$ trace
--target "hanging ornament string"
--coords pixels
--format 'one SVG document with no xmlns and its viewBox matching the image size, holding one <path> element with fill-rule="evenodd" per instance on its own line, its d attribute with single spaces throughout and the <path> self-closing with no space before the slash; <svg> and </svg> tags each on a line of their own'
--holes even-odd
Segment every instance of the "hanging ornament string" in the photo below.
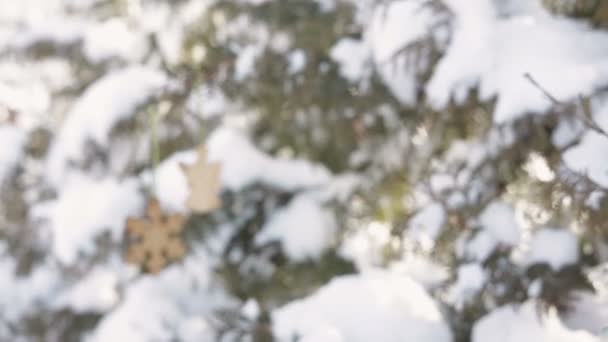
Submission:
<svg viewBox="0 0 608 342">
<path fill-rule="evenodd" d="M 150 133 L 150 155 L 152 174 L 151 179 L 150 190 L 149 188 L 151 197 L 156 197 L 156 173 L 158 165 L 160 162 L 160 145 L 158 135 L 159 114 L 155 107 L 148 110 L 148 117 Z"/>
</svg>

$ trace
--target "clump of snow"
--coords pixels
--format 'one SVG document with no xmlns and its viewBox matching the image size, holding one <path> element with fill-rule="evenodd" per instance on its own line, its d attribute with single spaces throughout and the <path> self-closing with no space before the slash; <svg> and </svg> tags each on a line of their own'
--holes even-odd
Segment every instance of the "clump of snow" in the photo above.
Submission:
<svg viewBox="0 0 608 342">
<path fill-rule="evenodd" d="M 57 199 L 34 206 L 32 213 L 33 218 L 45 221 L 48 228 L 52 233 L 52 247 L 53 253 L 62 263 L 71 264 L 77 260 L 79 252 L 89 252 L 94 249 L 93 240 L 96 236 L 109 230 L 113 239 L 117 240 L 121 238 L 126 218 L 139 213 L 143 207 L 143 199 L 139 191 L 138 182 L 133 179 L 118 181 L 113 179 L 95 180 L 82 176 L 74 176 L 60 188 Z"/>
<path fill-rule="evenodd" d="M 241 309 L 243 316 L 252 321 L 258 318 L 260 314 L 260 307 L 258 303 L 255 299 L 250 299 L 245 302 L 245 303 Z"/>
<path fill-rule="evenodd" d="M 209 322 L 209 319 L 203 316 L 195 316 L 193 317 L 189 317 L 185 319 L 180 323 L 178 323 L 177 332 L 177 336 L 179 341 L 188 342 L 213 342 L 217 340 L 215 336 L 213 324 Z"/>
<path fill-rule="evenodd" d="M 413 253 L 405 255 L 403 259 L 396 262 L 391 265 L 390 269 L 401 274 L 406 274 L 412 279 L 426 288 L 436 288 L 449 279 L 449 268 L 438 263 L 427 257 Z"/>
<path fill-rule="evenodd" d="M 18 48 L 26 48 L 32 45 L 44 42 L 52 42 L 60 44 L 70 44 L 75 43 L 81 39 L 82 33 L 86 28 L 86 21 L 68 17 L 66 18 L 48 18 L 44 20 L 35 21 L 19 31 L 11 41 L 11 45 Z"/>
<path fill-rule="evenodd" d="M 97 312 L 102 313 L 107 311 L 117 304 L 119 300 L 119 295 L 117 290 L 118 282 L 118 275 L 113 271 L 106 268 L 97 267 L 92 270 L 82 279 L 72 287 L 59 296 L 56 303 L 56 307 L 67 307 L 78 313 Z"/>
<path fill-rule="evenodd" d="M 207 316 L 216 305 L 228 303 L 226 297 L 221 293 L 214 293 L 211 284 L 211 275 L 207 256 L 204 250 L 199 248 L 190 253 L 183 263 L 174 265 L 166 269 L 157 276 L 143 276 L 127 286 L 122 302 L 114 310 L 105 315 L 94 331 L 86 341 L 91 342 L 114 340 L 139 342 L 156 341 L 166 341 L 180 338 L 185 341 L 214 341 L 215 332 Z"/>
<path fill-rule="evenodd" d="M 578 292 L 573 297 L 570 308 L 568 311 L 564 313 L 562 318 L 566 326 L 571 329 L 584 330 L 596 335 L 599 335 L 605 338 L 608 337 L 608 335 L 601 335 L 602 331 L 608 326 L 608 298 L 606 298 L 596 294 L 585 292 Z"/>
<path fill-rule="evenodd" d="M 527 292 L 528 296 L 532 298 L 537 298 L 542 294 L 543 284 L 542 279 L 538 278 L 533 281 L 528 287 Z"/>
<path fill-rule="evenodd" d="M 52 265 L 47 262 L 34 269 L 32 273 L 27 277 L 20 277 L 16 275 L 16 265 L 15 260 L 8 256 L 2 255 L 0 258 L 0 291 L 3 295 L 0 298 L 0 312 L 2 312 L 3 321 L 13 322 L 19 319 L 21 315 L 36 308 L 35 303 L 42 304 L 49 302 L 56 291 L 59 280 L 58 274 Z M 2 332 L 0 329 L 0 338 L 2 338 Z"/>
<path fill-rule="evenodd" d="M 608 137 L 594 131 L 590 130 L 581 133 L 582 127 L 571 127 L 570 129 L 576 137 L 580 137 L 580 141 L 575 145 L 567 150 L 563 155 L 564 164 L 570 169 L 580 174 L 586 175 L 593 181 L 603 188 L 608 188 L 608 169 L 602 159 L 596 156 L 602 155 L 608 145 Z M 605 130 L 608 129 L 608 101 L 605 99 L 599 99 L 591 102 L 592 120 L 601 128 Z M 567 142 L 577 142 L 574 138 Z M 560 135 L 566 135 L 567 130 L 563 129 L 564 133 Z"/>
<path fill-rule="evenodd" d="M 467 167 L 460 170 L 456 178 L 456 181 L 459 186 L 464 186 L 470 182 L 471 182 L 472 170 L 479 166 L 492 152 L 500 146 L 500 143 L 494 140 L 491 133 L 486 141 L 474 141 L 458 140 L 453 142 L 446 154 L 446 162 L 449 164 L 457 164 L 464 163 Z"/>
<path fill-rule="evenodd" d="M 563 229 L 557 229 L 545 228 L 536 232 L 531 240 L 529 254 L 527 258 L 527 264 L 530 265 L 536 263 L 546 263 L 552 267 L 556 271 L 567 265 L 575 264 L 579 258 L 578 238 L 570 231 Z"/>
<path fill-rule="evenodd" d="M 42 81 L 40 75 L 33 75 L 27 72 L 27 66 L 9 65 L 1 65 L 2 78 L 0 82 L 0 104 L 3 108 L 1 109 L 9 108 L 18 113 L 23 118 L 19 118 L 22 125 L 24 117 L 37 116 L 46 114 L 49 108 L 51 101 L 50 93 L 48 88 Z M 44 72 L 42 70 L 37 72 Z"/>
<path fill-rule="evenodd" d="M 605 192 L 598 190 L 594 190 L 596 191 L 591 192 L 585 201 L 585 205 L 586 205 L 596 210 L 599 210 L 601 201 L 605 198 L 606 194 Z"/>
<path fill-rule="evenodd" d="M 365 179 L 359 175 L 355 173 L 342 173 L 336 175 L 332 177 L 331 181 L 325 186 L 322 192 L 321 196 L 326 199 L 334 199 L 342 203 L 346 202 L 361 185 Z"/>
<path fill-rule="evenodd" d="M 273 332 L 280 341 L 291 341 L 297 337 L 310 341 L 326 341 L 322 338 L 328 337 L 330 341 L 343 341 L 356 342 L 379 341 L 391 342 L 404 341 L 419 341 L 450 342 L 452 338 L 448 325 L 444 321 L 437 305 L 421 286 L 405 276 L 383 271 L 374 271 L 361 274 L 336 277 L 311 296 L 290 303 L 272 312 Z"/>
<path fill-rule="evenodd" d="M 92 27 L 84 34 L 83 41 L 83 51 L 86 57 L 93 63 L 98 63 L 113 57 L 119 57 L 126 60 L 135 61 L 144 55 L 146 49 L 145 38 L 130 28 L 124 19 L 113 18 Z"/>
<path fill-rule="evenodd" d="M 431 203 L 423 208 L 420 212 L 416 213 L 410 220 L 408 224 L 409 228 L 406 232 L 406 237 L 415 241 L 419 242 L 424 249 L 427 250 L 431 249 L 434 245 L 436 240 L 440 233 L 446 218 L 446 214 L 444 209 L 440 203 Z"/>
<path fill-rule="evenodd" d="M 572 170 L 587 175 L 592 180 L 604 188 L 608 188 L 608 168 L 601 158 L 597 158 L 598 155 L 602 155 L 608 148 L 608 138 L 596 132 L 589 132 L 584 135 L 579 144 L 569 149 L 564 153 L 563 158 L 565 165 Z"/>
<path fill-rule="evenodd" d="M 319 329 L 319 330 L 305 336 L 299 341 L 306 342 L 346 342 L 343 336 L 337 329 L 328 327 L 324 329 Z"/>
<path fill-rule="evenodd" d="M 511 206 L 503 202 L 493 202 L 484 209 L 479 218 L 482 228 L 486 231 L 490 232 L 498 240 L 503 243 L 511 245 L 515 245 L 519 243 L 521 236 L 521 228 L 515 219 L 515 211 Z"/>
<path fill-rule="evenodd" d="M 47 161 L 48 179 L 53 186 L 58 186 L 66 176 L 69 161 L 80 161 L 83 157 L 85 143 L 90 140 L 102 147 L 108 144 L 111 130 L 119 121 L 134 115 L 137 107 L 143 104 L 152 96 L 162 89 L 167 81 L 166 77 L 159 71 L 139 66 L 134 66 L 109 73 L 91 85 L 75 103 L 67 114 L 66 120 L 59 134 L 51 146 Z"/>
<path fill-rule="evenodd" d="M 584 126 L 582 122 L 578 120 L 573 120 L 571 121 L 560 121 L 557 126 L 552 135 L 551 140 L 553 144 L 557 147 L 562 148 L 570 144 L 575 142 L 580 136 L 584 129 Z"/>
<path fill-rule="evenodd" d="M 54 18 L 38 21 L 21 29 L 12 41 L 12 46 L 19 48 L 25 48 L 39 43 L 48 42 L 66 45 L 82 42 L 82 52 L 91 63 L 98 63 L 111 58 L 117 57 L 129 61 L 136 61 L 144 55 L 147 47 L 146 40 L 142 33 L 130 27 L 125 19 L 113 18 L 97 23 L 92 23 L 79 19 L 67 17 L 68 18 Z"/>
<path fill-rule="evenodd" d="M 338 41 L 330 51 L 330 55 L 335 61 L 339 63 L 341 75 L 352 82 L 357 82 L 364 76 L 367 69 L 367 65 L 370 58 L 370 51 L 364 42 L 348 38 L 345 38 Z"/>
<path fill-rule="evenodd" d="M 432 104 L 441 107 L 446 105 L 450 98 L 451 94 L 456 93 L 460 100 L 464 99 L 467 91 L 477 85 L 481 73 L 489 69 L 491 65 L 491 59 L 487 57 L 491 51 L 488 46 L 492 40 L 495 21 L 495 15 L 492 3 L 486 0 L 472 0 L 465 5 L 452 1 L 444 2 L 454 14 L 454 29 L 450 45 L 444 56 L 437 66 L 436 72 L 426 87 Z M 473 56 L 484 56 L 484 58 L 470 58 Z M 461 50 L 466 43 L 466 50 Z"/>
<path fill-rule="evenodd" d="M 347 232 L 344 237 L 341 244 L 340 253 L 343 257 L 352 261 L 360 269 L 376 268 L 384 263 L 384 252 L 391 240 L 391 226 L 385 222 L 373 221 L 352 232 Z"/>
<path fill-rule="evenodd" d="M 452 96 L 458 101 L 464 100 L 469 89 L 479 86 L 481 99 L 497 98 L 494 120 L 498 123 L 508 121 L 527 113 L 543 113 L 553 105 L 524 75 L 529 74 L 552 95 L 563 101 L 574 99 L 581 94 L 589 94 L 594 88 L 604 84 L 608 70 L 608 65 L 605 61 L 608 56 L 608 34 L 592 30 L 588 26 L 568 20 L 549 16 L 541 10 L 531 10 L 507 17 L 498 17 L 494 2 L 487 0 L 475 0 L 464 3 L 454 0 L 444 1 L 454 15 L 453 35 L 449 46 L 426 89 L 431 103 L 437 107 L 445 107 Z"/>
<path fill-rule="evenodd" d="M 474 260 L 483 261 L 487 259 L 492 253 L 496 248 L 498 244 L 496 239 L 492 235 L 487 233 L 483 231 L 480 231 L 470 240 L 466 246 L 465 255 L 469 258 Z"/>
<path fill-rule="evenodd" d="M 190 165 L 196 162 L 197 158 L 197 154 L 195 150 L 189 150 L 176 153 L 166 159 L 158 165 L 153 175 L 147 173 L 142 176 L 144 182 L 153 186 L 152 191 L 164 209 L 171 212 L 185 212 L 187 209 L 186 202 L 189 196 L 190 190 L 186 177 L 180 165 Z"/>
<path fill-rule="evenodd" d="M 479 218 L 481 228 L 467 246 L 466 255 L 476 260 L 483 261 L 488 258 L 495 249 L 499 246 L 506 246 L 513 247 L 519 244 L 522 233 L 522 228 L 517 222 L 515 218 L 515 211 L 511 206 L 503 202 L 493 202 L 484 209 Z"/>
<path fill-rule="evenodd" d="M 534 152 L 529 155 L 528 160 L 524 166 L 524 170 L 532 177 L 542 182 L 552 182 L 555 178 L 555 173 L 550 167 L 546 159 L 538 153 Z"/>
<path fill-rule="evenodd" d="M 478 293 L 483 287 L 487 279 L 487 276 L 481 265 L 477 263 L 463 264 L 458 269 L 456 283 L 450 288 L 449 297 L 450 301 L 454 303 L 456 307 L 460 307 Z"/>
<path fill-rule="evenodd" d="M 429 34 L 430 27 L 434 24 L 434 18 L 438 17 L 430 11 L 423 10 L 426 1 L 420 0 L 401 0 L 384 3 L 376 7 L 365 32 L 365 38 L 370 47 L 374 64 L 384 82 L 398 99 L 405 103 L 412 103 L 415 99 L 417 87 L 414 69 L 414 63 L 408 63 L 408 56 L 399 53 L 405 47 L 423 38 Z"/>
<path fill-rule="evenodd" d="M 26 134 L 19 128 L 12 125 L 0 125 L 0 146 L 3 146 L 0 150 L 0 187 L 4 182 L 4 181 L 14 170 L 23 155 L 23 150 L 26 139 Z"/>
<path fill-rule="evenodd" d="M 221 162 L 220 179 L 223 187 L 236 191 L 257 182 L 273 185 L 286 190 L 292 190 L 317 187 L 331 184 L 331 175 L 327 169 L 319 165 L 315 165 L 303 160 L 284 160 L 273 158 L 260 151 L 240 133 L 235 130 L 224 128 L 217 128 L 208 139 L 207 143 L 209 162 Z M 187 212 L 186 203 L 190 190 L 185 176 L 179 164 L 190 165 L 196 161 L 197 156 L 195 150 L 188 150 L 174 154 L 159 164 L 153 174 L 147 172 L 141 175 L 142 181 L 146 184 L 153 185 L 153 192 L 165 210 L 176 212 Z M 321 222 L 316 215 L 311 221 Z M 329 226 L 323 223 L 318 229 Z M 299 208 L 311 209 L 310 205 Z M 314 210 L 308 210 L 309 215 Z"/>
<path fill-rule="evenodd" d="M 322 166 L 313 164 L 304 160 L 285 160 L 274 158 L 260 151 L 238 131 L 223 127 L 217 129 L 211 134 L 206 143 L 208 150 L 209 162 L 221 162 L 220 179 L 223 187 L 236 191 L 257 182 L 268 184 L 287 190 L 294 190 L 308 188 L 314 188 L 331 184 L 332 177 L 328 170 Z M 196 151 L 188 150 L 176 153 L 159 164 L 153 175 L 149 173 L 142 174 L 142 180 L 147 184 L 153 184 L 153 190 L 163 207 L 168 211 L 181 212 L 187 211 L 185 203 L 190 192 L 186 178 L 179 164 L 189 165 L 196 161 Z"/>
<path fill-rule="evenodd" d="M 210 162 L 216 161 L 222 163 L 221 180 L 223 185 L 233 190 L 238 190 L 256 182 L 274 185 L 286 190 L 293 190 L 324 185 L 331 180 L 331 174 L 324 166 L 316 165 L 304 160 L 286 160 L 273 158 L 260 151 L 240 133 L 230 128 L 221 128 L 214 131 L 207 141 Z"/>
<path fill-rule="evenodd" d="M 263 52 L 263 46 L 259 45 L 260 46 L 249 46 L 245 48 L 239 52 L 238 57 L 235 63 L 235 79 L 241 81 L 251 75 L 255 67 L 255 62 Z"/>
<path fill-rule="evenodd" d="M 289 203 L 287 207 L 277 212 L 269 219 L 255 239 L 256 244 L 264 244 L 270 241 L 280 241 L 283 249 L 288 256 L 294 260 L 300 261 L 308 259 L 316 259 L 326 250 L 333 240 L 336 228 L 336 224 L 333 217 L 330 213 L 325 211 L 318 202 L 309 195 L 303 194 L 296 197 Z"/>
<path fill-rule="evenodd" d="M 29 19 L 29 21 L 40 21 L 50 14 L 54 14 L 60 11 L 64 1 L 58 0 L 50 0 L 43 3 L 33 0 L 25 0 L 15 3 L 0 3 L 0 17 L 3 21 L 11 23 L 25 19 Z"/>
<path fill-rule="evenodd" d="M 297 49 L 289 54 L 288 57 L 289 72 L 290 74 L 294 74 L 298 73 L 303 70 L 303 69 L 306 65 L 307 58 L 305 53 L 302 49 Z"/>
<path fill-rule="evenodd" d="M 548 342 L 601 342 L 598 338 L 584 331 L 573 331 L 564 326 L 554 309 L 549 312 L 539 317 L 539 312 L 537 307 L 534 302 L 527 302 L 518 307 L 510 305 L 495 310 L 478 321 L 474 326 L 472 334 L 472 342 L 518 342 L 525 341 Z"/>
<path fill-rule="evenodd" d="M 214 117 L 219 116 L 227 111 L 229 107 L 229 102 L 227 98 L 220 89 L 217 89 L 203 85 L 189 97 L 187 105 L 189 111 L 199 114 L 203 118 L 208 119 Z"/>
</svg>

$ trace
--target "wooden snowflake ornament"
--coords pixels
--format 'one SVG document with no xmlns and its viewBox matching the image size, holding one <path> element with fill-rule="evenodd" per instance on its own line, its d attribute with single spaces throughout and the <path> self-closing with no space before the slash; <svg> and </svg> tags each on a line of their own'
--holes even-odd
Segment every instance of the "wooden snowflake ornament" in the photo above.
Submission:
<svg viewBox="0 0 608 342">
<path fill-rule="evenodd" d="M 147 271 L 155 274 L 159 272 L 169 263 L 182 258 L 185 253 L 185 248 L 179 234 L 182 231 L 184 220 L 182 216 L 177 214 L 168 216 L 164 215 L 157 199 L 151 199 L 147 205 L 147 218 L 129 218 L 127 221 L 127 233 L 131 239 L 135 240 L 127 249 L 126 258 L 128 262 L 139 265 Z"/>
<path fill-rule="evenodd" d="M 205 146 L 200 146 L 197 151 L 197 161 L 191 165 L 180 164 L 181 167 L 186 176 L 190 190 L 190 194 L 186 204 L 188 208 L 197 213 L 207 213 L 221 207 L 221 200 L 219 196 L 220 188 L 220 169 L 221 167 L 219 163 L 207 163 L 207 150 Z"/>
</svg>

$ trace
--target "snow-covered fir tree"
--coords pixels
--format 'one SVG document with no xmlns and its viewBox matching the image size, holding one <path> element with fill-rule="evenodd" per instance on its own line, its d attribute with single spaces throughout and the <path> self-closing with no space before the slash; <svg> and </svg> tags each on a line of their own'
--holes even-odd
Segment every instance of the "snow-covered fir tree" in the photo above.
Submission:
<svg viewBox="0 0 608 342">
<path fill-rule="evenodd" d="M 155 341 L 446 342 L 599 342 L 608 336 L 608 158 L 608 4 L 596 0 L 0 0 L 0 341 Z M 128 232 L 138 221 L 150 217 L 152 200 L 157 198 L 161 215 L 184 251 L 158 273 L 128 262 L 130 248 L 137 242 Z M 219 205 L 203 212 L 191 209 L 191 195 L 219 186 Z M 210 163 L 220 169 L 216 184 L 196 175 L 202 145 Z"/>
</svg>

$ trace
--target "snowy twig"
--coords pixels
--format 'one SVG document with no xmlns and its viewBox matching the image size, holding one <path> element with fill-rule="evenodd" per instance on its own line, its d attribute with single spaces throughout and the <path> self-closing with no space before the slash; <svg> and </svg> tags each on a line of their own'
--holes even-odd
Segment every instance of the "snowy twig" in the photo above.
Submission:
<svg viewBox="0 0 608 342">
<path fill-rule="evenodd" d="M 580 114 L 578 115 L 586 126 L 586 127 L 607 138 L 608 138 L 608 132 L 599 126 L 593 119 L 590 102 L 588 98 L 585 98 L 581 95 L 579 95 L 579 103 L 582 110 L 582 115 Z M 560 101 L 556 98 L 537 82 L 529 73 L 525 73 L 524 76 L 527 79 L 553 103 L 554 105 L 563 107 L 570 105 Z M 578 110 L 574 112 L 579 113 Z"/>
<path fill-rule="evenodd" d="M 592 115 L 591 106 L 589 98 L 585 98 L 581 95 L 579 95 L 579 99 L 582 110 L 582 118 L 584 122 L 589 128 L 602 135 L 608 138 L 608 132 L 600 127 L 593 119 Z"/>
<path fill-rule="evenodd" d="M 565 105 L 560 101 L 558 100 L 550 93 L 535 80 L 529 73 L 525 73 L 524 76 L 527 79 L 539 90 L 555 105 Z"/>
</svg>

